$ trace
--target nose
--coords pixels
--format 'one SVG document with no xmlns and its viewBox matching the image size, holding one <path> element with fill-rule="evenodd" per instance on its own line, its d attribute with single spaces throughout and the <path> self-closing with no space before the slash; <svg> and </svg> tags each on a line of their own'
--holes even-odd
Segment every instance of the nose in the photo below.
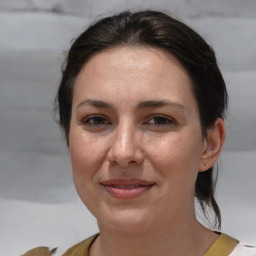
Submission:
<svg viewBox="0 0 256 256">
<path fill-rule="evenodd" d="M 111 143 L 111 147 L 109 151 L 107 156 L 108 160 L 111 164 L 117 164 L 123 168 L 127 168 L 131 165 L 138 165 L 142 163 L 144 159 L 144 153 L 142 149 L 142 135 L 140 131 L 136 130 L 135 126 L 128 123 L 120 123 L 115 130 Z"/>
</svg>

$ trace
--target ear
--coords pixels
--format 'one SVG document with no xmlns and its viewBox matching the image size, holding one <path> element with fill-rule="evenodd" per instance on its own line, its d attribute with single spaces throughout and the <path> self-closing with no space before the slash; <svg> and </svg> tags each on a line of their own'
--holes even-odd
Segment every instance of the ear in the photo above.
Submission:
<svg viewBox="0 0 256 256">
<path fill-rule="evenodd" d="M 206 138 L 205 138 L 203 150 L 200 164 L 199 169 L 198 171 L 201 172 L 205 171 L 212 167 L 217 160 L 223 147 L 224 142 L 225 138 L 225 126 L 224 122 L 221 118 L 217 118 L 215 122 L 213 127 L 207 130 Z"/>
</svg>

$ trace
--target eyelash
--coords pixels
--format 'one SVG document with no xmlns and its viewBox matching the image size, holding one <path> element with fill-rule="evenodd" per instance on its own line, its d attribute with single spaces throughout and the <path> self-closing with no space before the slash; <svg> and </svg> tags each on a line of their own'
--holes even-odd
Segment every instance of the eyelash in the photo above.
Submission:
<svg viewBox="0 0 256 256">
<path fill-rule="evenodd" d="M 160 116 L 154 116 L 149 119 L 145 124 L 148 125 L 156 126 L 159 127 L 171 125 L 175 124 L 175 121 L 173 119 L 169 118 L 168 118 L 164 116 L 158 115 Z M 149 122 L 152 120 L 154 120 L 155 123 L 153 124 Z"/>
<path fill-rule="evenodd" d="M 107 119 L 103 117 L 98 115 L 93 115 L 95 116 L 90 116 L 82 120 L 81 124 L 88 126 L 95 127 L 100 127 L 106 125 L 110 125 L 111 123 L 107 121 Z M 93 123 L 90 122 L 92 121 Z"/>
<path fill-rule="evenodd" d="M 170 126 L 176 124 L 176 121 L 170 118 L 168 118 L 164 116 L 158 115 L 154 115 L 156 116 L 150 116 L 147 121 L 143 123 L 143 126 L 149 126 L 153 128 L 158 128 Z M 81 124 L 86 126 L 90 128 L 103 128 L 104 126 L 111 125 L 111 121 L 110 123 L 105 117 L 98 115 L 94 115 L 83 119 L 81 122 Z M 153 119 L 154 123 L 151 122 Z"/>
</svg>

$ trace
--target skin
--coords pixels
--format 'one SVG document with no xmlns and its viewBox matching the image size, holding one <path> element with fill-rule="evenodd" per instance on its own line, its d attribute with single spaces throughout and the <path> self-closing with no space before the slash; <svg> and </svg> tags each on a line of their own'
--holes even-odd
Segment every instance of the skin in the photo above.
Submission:
<svg viewBox="0 0 256 256">
<path fill-rule="evenodd" d="M 143 47 L 116 47 L 93 56 L 83 67 L 75 81 L 69 139 L 69 146 L 74 180 L 77 191 L 82 201 L 97 219 L 101 235 L 95 242 L 91 248 L 90 255 L 139 255 L 203 255 L 216 239 L 217 235 L 199 224 L 195 218 L 194 207 L 194 197 L 195 183 L 198 172 L 204 171 L 214 164 L 218 157 L 223 144 L 225 133 L 224 122 L 218 118 L 213 128 L 207 132 L 207 138 L 203 137 L 199 120 L 199 111 L 192 89 L 192 84 L 188 75 L 176 58 L 162 50 Z M 127 199 L 117 199 L 110 195 L 100 183 L 110 179 L 119 179 L 123 180 L 138 179 L 155 184 L 150 189 L 135 198 Z"/>
</svg>

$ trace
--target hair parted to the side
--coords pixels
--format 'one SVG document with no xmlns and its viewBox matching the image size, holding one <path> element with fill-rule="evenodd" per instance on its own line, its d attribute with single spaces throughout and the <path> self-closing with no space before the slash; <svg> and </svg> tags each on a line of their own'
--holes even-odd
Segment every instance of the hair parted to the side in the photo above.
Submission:
<svg viewBox="0 0 256 256">
<path fill-rule="evenodd" d="M 213 49 L 208 45 L 202 37 L 189 27 L 180 21 L 160 12 L 148 10 L 135 12 L 126 11 L 116 15 L 104 18 L 94 23 L 79 36 L 72 44 L 62 68 L 62 77 L 56 99 L 56 110 L 59 116 L 59 124 L 65 135 L 68 145 L 71 114 L 73 90 L 74 83 L 79 72 L 88 59 L 104 50 L 118 46 L 138 46 L 153 47 L 165 50 L 177 58 L 187 72 L 191 79 L 196 100 L 198 105 L 203 136 L 206 136 L 207 129 L 211 128 L 214 124 L 217 118 L 224 118 L 227 106 L 228 97 L 224 80 L 218 66 Z M 204 172 L 199 172 L 195 186 L 195 195 L 205 214 L 208 207 L 212 208 L 215 214 L 215 225 L 220 229 L 221 223 L 221 214 L 217 203 L 214 196 L 216 181 L 213 174 L 213 166 Z"/>
</svg>

